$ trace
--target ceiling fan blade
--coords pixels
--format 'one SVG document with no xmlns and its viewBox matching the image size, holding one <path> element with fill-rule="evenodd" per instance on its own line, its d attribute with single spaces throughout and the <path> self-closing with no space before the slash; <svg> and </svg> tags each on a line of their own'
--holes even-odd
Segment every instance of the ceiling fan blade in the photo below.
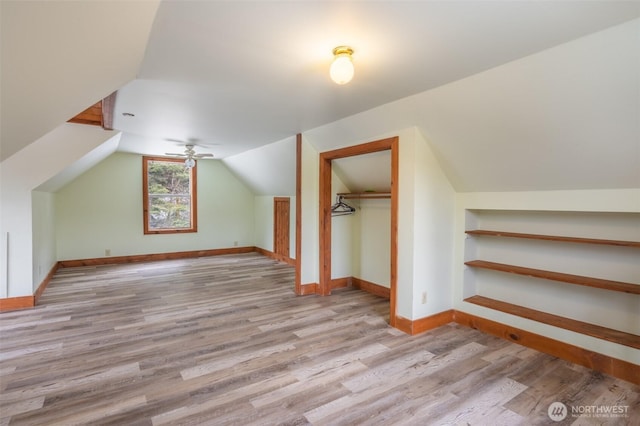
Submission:
<svg viewBox="0 0 640 426">
<path fill-rule="evenodd" d="M 214 157 L 214 155 L 210 153 L 203 153 L 201 154 L 196 154 L 192 156 L 195 158 L 201 158 L 210 157 Z"/>
<path fill-rule="evenodd" d="M 185 157 L 186 155 L 187 154 L 180 153 L 166 153 L 164 154 L 170 156 Z"/>
<path fill-rule="evenodd" d="M 164 140 L 168 142 L 177 143 L 175 144 L 184 145 L 189 142 L 187 142 L 183 140 L 174 138 L 165 138 Z"/>
</svg>

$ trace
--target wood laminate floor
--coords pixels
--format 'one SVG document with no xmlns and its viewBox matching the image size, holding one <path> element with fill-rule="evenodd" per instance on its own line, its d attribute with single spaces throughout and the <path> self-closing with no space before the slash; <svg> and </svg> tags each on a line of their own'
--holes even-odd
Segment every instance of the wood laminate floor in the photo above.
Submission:
<svg viewBox="0 0 640 426">
<path fill-rule="evenodd" d="M 343 289 L 328 297 L 310 296 L 296 297 L 293 292 L 294 268 L 254 253 L 148 263 L 60 269 L 34 309 L 0 314 L 0 425 L 347 425 L 500 425 L 587 424 L 640 425 L 640 387 L 453 323 L 417 336 L 409 336 L 387 325 L 389 301 L 355 289 Z M 547 407 L 556 400 L 570 407 L 616 407 L 616 417 L 591 416 L 569 417 L 558 423 L 551 421 Z"/>
</svg>

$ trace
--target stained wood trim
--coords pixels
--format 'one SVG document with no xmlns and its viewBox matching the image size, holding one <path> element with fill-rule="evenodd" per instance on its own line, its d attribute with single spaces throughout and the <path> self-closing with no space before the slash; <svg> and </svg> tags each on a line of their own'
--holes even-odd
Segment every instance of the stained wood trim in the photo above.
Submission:
<svg viewBox="0 0 640 426">
<path fill-rule="evenodd" d="M 363 192 L 365 193 L 337 193 L 337 195 L 345 199 L 391 199 L 391 193 Z"/>
<path fill-rule="evenodd" d="M 294 286 L 295 294 L 300 295 L 302 294 L 301 272 L 302 238 L 302 202 L 301 198 L 302 186 L 302 136 L 299 132 L 296 136 L 296 206 L 295 253 L 295 281 Z"/>
<path fill-rule="evenodd" d="M 0 312 L 4 311 L 24 309 L 33 307 L 37 304 L 38 300 L 50 282 L 53 276 L 60 266 L 58 261 L 51 269 L 47 275 L 39 285 L 33 296 L 26 296 L 0 299 Z"/>
<path fill-rule="evenodd" d="M 396 318 L 397 295 L 398 257 L 398 232 L 399 202 L 399 137 L 392 137 L 389 141 L 391 152 L 391 217 L 390 242 L 391 246 L 390 251 L 390 309 L 389 317 L 391 326 L 395 326 Z"/>
<path fill-rule="evenodd" d="M 351 286 L 352 278 L 350 277 L 345 277 L 341 278 L 336 278 L 331 280 L 331 289 L 345 288 Z"/>
<path fill-rule="evenodd" d="M 454 318 L 456 323 L 490 334 L 557 357 L 630 382 L 636 384 L 640 384 L 640 366 L 623 360 L 618 359 L 543 336 L 459 311 L 455 311 Z"/>
<path fill-rule="evenodd" d="M 396 316 L 396 319 L 394 327 L 410 335 L 413 335 L 413 321 L 409 319 L 405 318 L 401 316 Z"/>
<path fill-rule="evenodd" d="M 261 248 L 256 246 L 255 249 L 256 252 L 268 257 L 275 259 L 275 253 L 269 250 Z"/>
<path fill-rule="evenodd" d="M 0 299 L 0 312 L 30 308 L 35 307 L 35 299 L 33 295 L 27 296 L 4 298 Z"/>
<path fill-rule="evenodd" d="M 157 161 L 183 163 L 185 159 L 153 156 L 142 156 L 143 204 L 143 232 L 145 235 L 166 234 L 193 233 L 197 233 L 197 162 L 190 170 L 191 175 L 190 179 L 191 191 L 191 227 L 183 229 L 149 229 L 148 216 L 149 199 L 148 188 L 148 161 Z"/>
<path fill-rule="evenodd" d="M 97 258 L 74 260 L 64 260 L 58 262 L 61 267 L 93 266 L 111 264 L 119 264 L 154 261 L 191 258 L 212 256 L 230 254 L 257 252 L 257 248 L 253 246 L 247 246 L 245 247 L 239 247 L 216 249 L 189 251 L 138 255 L 120 256 Z"/>
<path fill-rule="evenodd" d="M 627 346 L 640 349 L 640 336 L 605 327 L 560 316 L 497 300 L 477 295 L 464 299 L 464 301 L 481 306 L 518 316 L 557 327 Z"/>
<path fill-rule="evenodd" d="M 308 283 L 306 284 L 302 284 L 300 287 L 300 291 L 299 295 L 304 295 L 317 294 L 318 290 L 318 283 Z"/>
<path fill-rule="evenodd" d="M 97 102 L 68 120 L 69 123 L 83 124 L 88 125 L 103 126 L 103 101 L 101 100 Z"/>
<path fill-rule="evenodd" d="M 529 239 L 575 243 L 588 244 L 623 246 L 640 248 L 640 242 L 632 241 L 597 239 L 547 235 L 546 235 L 506 232 L 487 230 L 466 230 L 467 235 L 506 237 L 512 238 Z"/>
<path fill-rule="evenodd" d="M 331 215 L 331 172 L 332 170 L 331 159 L 320 153 L 319 166 L 319 227 L 320 231 L 319 242 L 319 295 L 330 295 L 331 267 L 331 228 L 332 224 Z"/>
<path fill-rule="evenodd" d="M 413 321 L 413 334 L 418 334 L 429 330 L 434 329 L 454 321 L 454 310 L 448 310 L 436 314 Z"/>
<path fill-rule="evenodd" d="M 455 310 L 448 310 L 433 315 L 415 320 L 411 320 L 397 315 L 396 322 L 396 327 L 407 334 L 414 335 L 422 333 L 439 327 L 454 321 Z"/>
<path fill-rule="evenodd" d="M 70 123 L 82 124 L 100 126 L 106 130 L 113 130 L 113 116 L 115 105 L 115 100 L 117 92 L 114 92 L 109 95 L 78 114 L 67 121 Z"/>
<path fill-rule="evenodd" d="M 391 253 L 390 264 L 391 268 L 390 287 L 390 312 L 389 321 L 392 326 L 396 326 L 397 259 L 398 245 L 397 239 L 398 205 L 399 188 L 398 184 L 399 152 L 399 140 L 398 136 L 320 153 L 319 164 L 319 225 L 320 229 L 319 246 L 319 294 L 324 295 L 330 294 L 331 268 L 331 160 L 387 150 L 391 151 Z"/>
<path fill-rule="evenodd" d="M 323 152 L 322 157 L 327 160 L 331 160 L 371 153 L 389 150 L 392 147 L 393 141 L 399 139 L 396 137 L 388 138 L 365 143 Z"/>
<path fill-rule="evenodd" d="M 108 130 L 113 130 L 113 125 L 115 104 L 117 93 L 117 91 L 110 94 L 110 95 L 103 99 L 102 104 L 102 125 L 103 129 Z"/>
<path fill-rule="evenodd" d="M 453 321 L 457 323 L 522 345 L 592 369 L 640 385 L 640 366 L 632 363 L 582 348 L 544 336 L 536 334 L 460 311 L 456 310 L 451 310 L 416 320 L 410 320 L 401 316 L 397 316 L 396 327 L 410 335 L 418 334 L 446 324 Z"/>
<path fill-rule="evenodd" d="M 275 252 L 258 247 L 257 248 L 256 246 L 254 251 L 272 259 L 289 264 L 290 265 L 295 267 L 296 263 L 295 259 L 293 259 L 289 257 L 281 256 L 276 253 Z"/>
<path fill-rule="evenodd" d="M 60 263 L 56 261 L 56 263 L 51 269 L 47 275 L 38 287 L 34 295 L 34 304 L 37 304 L 40 297 L 52 279 L 55 273 L 60 267 Z"/>
<path fill-rule="evenodd" d="M 562 273 L 512 265 L 479 260 L 464 262 L 468 266 L 515 274 L 573 284 L 613 291 L 623 292 L 633 294 L 640 294 L 640 285 L 591 277 Z"/>
<path fill-rule="evenodd" d="M 361 279 L 360 278 L 352 277 L 351 280 L 353 287 L 367 292 L 383 298 L 390 299 L 390 288 Z"/>
</svg>

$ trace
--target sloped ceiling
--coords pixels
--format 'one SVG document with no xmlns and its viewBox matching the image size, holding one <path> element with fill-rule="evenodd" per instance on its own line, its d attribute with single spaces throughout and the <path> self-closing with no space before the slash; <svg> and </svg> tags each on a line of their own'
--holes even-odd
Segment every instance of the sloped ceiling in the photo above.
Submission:
<svg viewBox="0 0 640 426">
<path fill-rule="evenodd" d="M 60 136 L 56 137 L 58 143 L 68 143 L 69 139 L 74 138 L 78 138 L 85 142 L 85 146 L 94 148 L 46 181 L 35 188 L 35 190 L 45 192 L 56 192 L 85 172 L 116 151 L 121 136 L 121 132 L 104 131 L 98 127 L 92 126 L 81 125 L 82 131 L 77 131 L 79 125 L 67 124 L 57 128 L 54 132 L 58 133 L 63 129 L 68 127 L 77 128 L 73 130 L 68 130 L 63 140 Z M 98 138 L 105 141 L 94 147 L 86 142 L 94 138 Z M 64 156 L 69 157 L 71 149 L 67 146 L 64 150 L 59 150 L 64 152 Z"/>
<path fill-rule="evenodd" d="M 0 5 L 0 31 L 2 67 L 1 77 L 0 146 L 0 159 L 5 159 L 64 123 L 69 119 L 135 78 L 139 70 L 159 0 L 131 1 L 25 1 L 1 0 Z"/>
<path fill-rule="evenodd" d="M 305 2 L 248 1 L 240 2 L 162 1 L 80 2 L 28 2 L 0 1 L 2 25 L 2 159 L 118 88 L 114 127 L 122 132 L 118 150 L 156 155 L 175 150 L 188 141 L 232 164 L 232 158 L 301 133 L 320 151 L 416 125 L 431 145 L 457 191 L 490 191 L 629 187 L 638 186 L 638 135 L 640 2 L 610 1 L 568 2 L 553 1 Z M 326 76 L 333 46 L 349 43 L 355 51 L 356 78 L 346 86 L 336 86 Z M 280 178 L 273 174 L 258 185 L 250 184 L 257 192 L 279 192 Z M 250 177 L 250 162 L 235 161 L 234 173 Z"/>
<path fill-rule="evenodd" d="M 631 187 L 637 185 L 637 131 L 631 120 L 639 93 L 632 73 L 638 71 L 637 54 L 628 48 L 638 41 L 628 32 L 612 39 L 578 40 L 640 16 L 640 3 L 629 2 L 264 2 L 165 2 L 160 7 L 139 77 L 120 91 L 116 112 L 116 127 L 124 130 L 120 150 L 174 151 L 179 141 L 192 140 L 223 160 L 259 194 L 281 192 L 283 176 L 293 176 L 293 164 L 280 164 L 274 174 L 256 166 L 256 156 L 241 154 L 301 132 L 321 151 L 367 139 L 355 137 L 359 132 L 374 136 L 417 125 L 433 148 L 455 189 L 461 191 L 493 191 Z M 337 86 L 326 77 L 333 46 L 350 43 L 355 51 L 356 77 L 347 86 Z M 338 163 L 335 169 L 354 191 L 371 186 L 371 166 L 354 158 L 347 168 Z M 323 126 L 327 126 L 330 137 L 316 137 Z M 136 113 L 135 117 L 122 117 L 122 111 Z"/>
<path fill-rule="evenodd" d="M 587 189 L 640 188 L 640 19 L 565 44 L 433 90 L 412 99 L 410 103 L 419 112 L 416 121 L 436 151 L 454 186 L 460 191 L 514 191 Z"/>
<path fill-rule="evenodd" d="M 295 136 L 229 157 L 223 160 L 226 166 L 249 187 L 255 195 L 296 196 L 296 140 Z"/>
<path fill-rule="evenodd" d="M 632 188 L 640 188 L 640 20 L 636 19 L 477 74 L 373 109 L 306 132 L 304 136 L 322 152 L 350 143 L 371 140 L 394 129 L 402 129 L 417 126 L 431 146 L 456 190 L 461 191 L 513 191 Z"/>
<path fill-rule="evenodd" d="M 391 155 L 389 151 L 378 152 L 337 159 L 332 161 L 332 169 L 340 179 L 345 186 L 352 192 L 366 192 L 370 191 L 381 192 L 390 192 L 391 188 Z"/>
<path fill-rule="evenodd" d="M 367 110 L 492 68 L 639 16 L 640 4 L 633 2 L 462 1 L 300 2 L 261 1 L 224 2 L 164 1 L 160 6 L 138 78 L 119 91 L 115 114 L 115 127 L 124 132 L 119 149 L 132 152 L 160 153 L 175 150 L 176 141 L 193 141 L 215 151 L 217 158 L 225 158 Z M 353 46 L 356 76 L 349 85 L 339 86 L 329 80 L 328 71 L 334 47 L 342 44 Z M 124 117 L 124 111 L 136 115 Z"/>
</svg>

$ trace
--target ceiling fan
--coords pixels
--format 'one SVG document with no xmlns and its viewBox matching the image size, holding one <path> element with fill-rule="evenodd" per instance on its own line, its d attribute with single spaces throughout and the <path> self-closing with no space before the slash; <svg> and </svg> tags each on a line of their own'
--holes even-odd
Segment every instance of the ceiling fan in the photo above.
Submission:
<svg viewBox="0 0 640 426">
<path fill-rule="evenodd" d="M 195 145 L 191 144 L 186 144 L 184 153 L 165 153 L 165 155 L 176 157 L 185 158 L 185 167 L 190 168 L 194 167 L 196 163 L 196 159 L 206 158 L 209 157 L 213 157 L 214 155 L 210 153 L 196 153 L 194 149 Z"/>
</svg>

